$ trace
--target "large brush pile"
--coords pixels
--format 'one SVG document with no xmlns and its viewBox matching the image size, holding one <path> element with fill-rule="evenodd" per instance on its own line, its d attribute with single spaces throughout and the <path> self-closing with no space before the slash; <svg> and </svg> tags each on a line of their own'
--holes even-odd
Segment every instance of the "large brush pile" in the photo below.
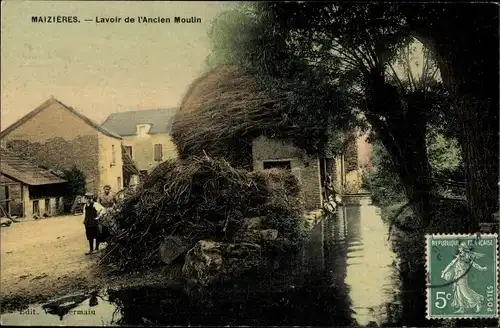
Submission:
<svg viewBox="0 0 500 328">
<path fill-rule="evenodd" d="M 230 240 L 233 233 L 241 227 L 242 219 L 250 217 L 265 216 L 279 217 L 283 220 L 297 220 L 303 210 L 298 181 L 291 173 L 280 170 L 270 170 L 255 172 L 234 169 L 224 160 L 218 160 L 206 157 L 193 157 L 188 160 L 169 160 L 158 166 L 140 186 L 137 190 L 125 199 L 112 219 L 117 223 L 120 232 L 111 239 L 108 251 L 102 260 L 109 263 L 118 263 L 122 269 L 141 266 L 150 266 L 160 263 L 159 246 L 166 236 L 173 235 L 182 237 L 191 246 L 199 240 L 207 238 L 214 240 Z"/>
<path fill-rule="evenodd" d="M 172 127 L 172 135 L 180 157 L 201 156 L 205 152 L 212 156 L 224 158 L 233 166 L 250 169 L 251 165 L 251 147 L 252 139 L 261 135 L 272 135 L 278 130 L 282 134 L 292 127 L 281 108 L 284 102 L 263 89 L 252 74 L 237 66 L 219 66 L 194 81 L 188 90 L 174 119 Z"/>
</svg>

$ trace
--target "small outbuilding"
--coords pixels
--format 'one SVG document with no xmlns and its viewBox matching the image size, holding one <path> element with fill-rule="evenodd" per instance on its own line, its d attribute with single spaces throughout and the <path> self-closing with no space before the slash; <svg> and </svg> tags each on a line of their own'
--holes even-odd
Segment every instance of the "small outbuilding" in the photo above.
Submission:
<svg viewBox="0 0 500 328">
<path fill-rule="evenodd" d="M 253 140 L 252 145 L 253 170 L 261 170 L 274 168 L 278 168 L 290 170 L 297 178 L 301 185 L 306 208 L 310 210 L 321 208 L 325 197 L 325 184 L 327 176 L 331 176 L 338 193 L 343 179 L 343 166 L 344 161 L 343 156 L 327 157 L 318 155 L 308 154 L 291 143 L 285 141 L 268 138 L 261 136 Z"/>
<path fill-rule="evenodd" d="M 65 191 L 65 185 L 66 181 L 48 170 L 40 167 L 36 164 L 23 159 L 7 149 L 0 148 L 0 205 L 2 209 L 1 216 L 36 217 L 40 217 L 44 215 L 50 216 L 60 214 L 63 210 L 63 198 Z"/>
</svg>

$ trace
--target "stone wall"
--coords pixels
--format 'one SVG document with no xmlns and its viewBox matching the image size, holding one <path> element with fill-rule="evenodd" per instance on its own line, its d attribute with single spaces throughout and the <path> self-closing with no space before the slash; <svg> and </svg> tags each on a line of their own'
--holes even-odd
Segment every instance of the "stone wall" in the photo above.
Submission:
<svg viewBox="0 0 500 328">
<path fill-rule="evenodd" d="M 98 166 L 99 152 L 98 134 L 91 136 L 79 136 L 72 140 L 66 140 L 60 137 L 56 137 L 45 142 L 32 142 L 28 140 L 12 140 L 7 142 L 7 148 L 11 150 L 24 159 L 31 161 L 49 169 L 59 170 L 72 167 L 74 164 L 80 170 L 84 172 L 88 181 L 93 181 L 92 185 L 97 189 L 99 186 L 99 170 Z M 119 155 L 121 159 L 121 149 Z"/>
<path fill-rule="evenodd" d="M 292 172 L 300 181 L 304 196 L 305 204 L 307 209 L 316 209 L 322 207 L 322 198 L 320 174 L 320 163 L 318 157 L 305 154 L 306 153 L 293 145 L 282 141 L 269 139 L 265 137 L 260 137 L 252 141 L 253 170 L 263 170 L 265 161 L 290 161 Z"/>
</svg>

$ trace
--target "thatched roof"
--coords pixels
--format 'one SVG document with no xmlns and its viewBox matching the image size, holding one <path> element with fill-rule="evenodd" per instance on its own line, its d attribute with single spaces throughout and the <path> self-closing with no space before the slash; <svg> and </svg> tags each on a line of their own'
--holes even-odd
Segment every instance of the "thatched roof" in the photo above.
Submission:
<svg viewBox="0 0 500 328">
<path fill-rule="evenodd" d="M 172 128 L 172 135 L 181 158 L 203 155 L 203 151 L 213 156 L 224 157 L 233 165 L 240 167 L 246 167 L 251 166 L 251 143 L 252 139 L 262 134 L 271 135 L 276 128 L 284 129 L 285 121 L 279 109 L 279 99 L 273 99 L 269 93 L 265 91 L 252 74 L 236 66 L 219 66 L 195 80 L 189 88 L 175 117 Z"/>
</svg>

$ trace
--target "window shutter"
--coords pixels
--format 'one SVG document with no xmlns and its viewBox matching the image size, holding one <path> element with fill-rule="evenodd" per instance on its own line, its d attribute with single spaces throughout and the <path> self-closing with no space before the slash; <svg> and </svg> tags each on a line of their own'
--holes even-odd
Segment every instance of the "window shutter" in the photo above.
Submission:
<svg viewBox="0 0 500 328">
<path fill-rule="evenodd" d="M 162 161 L 163 159 L 163 153 L 162 144 L 155 144 L 154 147 L 154 160 L 157 161 Z"/>
<path fill-rule="evenodd" d="M 116 164 L 116 156 L 115 147 L 116 146 L 112 145 L 112 157 L 111 164 L 114 165 Z"/>
</svg>

